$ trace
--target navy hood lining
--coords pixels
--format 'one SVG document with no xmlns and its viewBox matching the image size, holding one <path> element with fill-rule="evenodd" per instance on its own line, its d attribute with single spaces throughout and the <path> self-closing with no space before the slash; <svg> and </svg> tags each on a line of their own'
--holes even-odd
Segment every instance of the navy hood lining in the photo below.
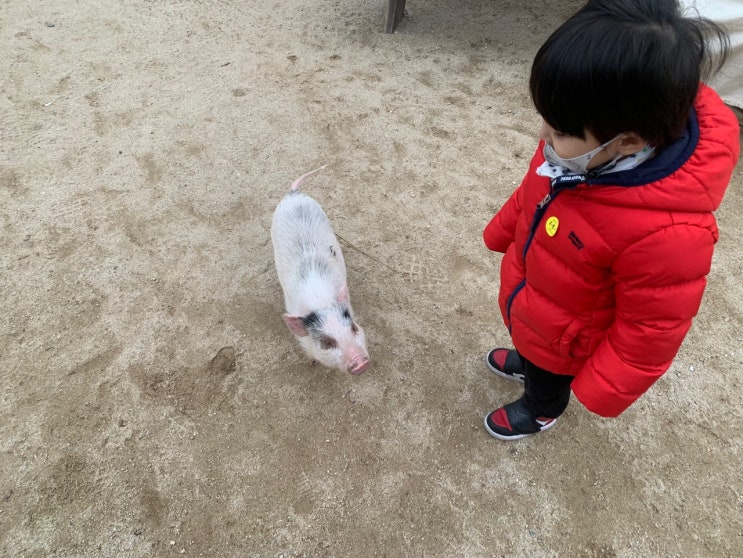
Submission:
<svg viewBox="0 0 743 558">
<path fill-rule="evenodd" d="M 594 178 L 590 178 L 590 172 L 585 183 L 589 185 L 636 186 L 647 184 L 662 179 L 678 170 L 689 158 L 696 148 L 700 137 L 700 131 L 696 111 L 692 107 L 687 125 L 682 135 L 677 141 L 661 150 L 652 158 L 636 168 L 616 173 L 611 173 Z"/>
</svg>

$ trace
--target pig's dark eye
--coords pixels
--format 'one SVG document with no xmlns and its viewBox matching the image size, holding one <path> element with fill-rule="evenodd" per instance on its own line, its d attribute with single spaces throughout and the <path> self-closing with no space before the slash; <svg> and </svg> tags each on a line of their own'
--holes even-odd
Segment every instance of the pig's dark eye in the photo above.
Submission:
<svg viewBox="0 0 743 558">
<path fill-rule="evenodd" d="M 358 326 L 354 323 L 352 323 L 351 329 L 354 334 L 357 334 L 359 330 Z"/>
<path fill-rule="evenodd" d="M 321 348 L 321 349 L 325 350 L 329 350 L 337 347 L 337 343 L 335 339 L 327 336 L 323 336 L 319 339 Z"/>
<path fill-rule="evenodd" d="M 351 319 L 350 312 L 347 310 L 349 309 L 345 309 L 343 313 L 343 317 L 350 320 Z"/>
</svg>

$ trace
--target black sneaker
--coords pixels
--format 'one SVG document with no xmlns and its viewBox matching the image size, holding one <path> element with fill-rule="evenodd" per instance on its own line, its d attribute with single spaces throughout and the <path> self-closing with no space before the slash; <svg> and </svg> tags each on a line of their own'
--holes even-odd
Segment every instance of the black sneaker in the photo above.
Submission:
<svg viewBox="0 0 743 558">
<path fill-rule="evenodd" d="M 514 402 L 497 409 L 485 417 L 484 424 L 486 429 L 492 436 L 501 440 L 516 440 L 548 429 L 555 425 L 557 418 L 535 417 L 524 405 L 521 398 Z"/>
<path fill-rule="evenodd" d="M 497 348 L 490 351 L 486 357 L 486 363 L 489 369 L 500 376 L 519 382 L 524 384 L 524 377 L 523 364 L 520 356 L 516 350 L 511 350 L 503 348 Z"/>
</svg>

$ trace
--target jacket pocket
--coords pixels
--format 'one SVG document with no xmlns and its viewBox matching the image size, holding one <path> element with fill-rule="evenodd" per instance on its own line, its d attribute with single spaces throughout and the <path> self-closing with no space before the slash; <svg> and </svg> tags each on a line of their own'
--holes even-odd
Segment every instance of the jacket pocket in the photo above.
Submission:
<svg viewBox="0 0 743 558">
<path fill-rule="evenodd" d="M 588 357 L 588 345 L 590 345 L 590 339 L 585 334 L 586 324 L 578 320 L 573 320 L 564 331 L 558 341 L 558 354 L 563 357 L 570 358 L 577 358 L 582 359 Z"/>
</svg>

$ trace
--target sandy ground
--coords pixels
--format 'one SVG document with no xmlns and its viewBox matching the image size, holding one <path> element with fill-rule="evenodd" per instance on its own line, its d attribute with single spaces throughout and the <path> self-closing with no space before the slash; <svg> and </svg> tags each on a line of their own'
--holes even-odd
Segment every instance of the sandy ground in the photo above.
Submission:
<svg viewBox="0 0 743 558">
<path fill-rule="evenodd" d="M 548 33 L 578 7 L 580 1 L 408 0 L 408 16 L 393 36 L 382 33 L 385 1 L 89 0 L 0 0 L 0 188 L 2 247 L 0 339 L 0 555 L 11 557 L 321 556 L 735 557 L 743 555 L 743 487 L 741 430 L 743 173 L 739 166 L 718 217 L 721 234 L 703 308 L 672 369 L 625 415 L 612 421 L 589 414 L 575 399 L 554 430 L 513 444 L 493 440 L 481 426 L 486 412 L 519 396 L 519 387 L 489 374 L 482 360 L 488 348 L 508 341 L 496 307 L 498 258 L 481 243 L 481 229 L 521 178 L 534 147 L 538 120 L 525 91 L 531 58 Z M 282 297 L 273 266 L 269 230 L 272 211 L 294 178 L 326 162 L 329 166 L 303 187 L 322 203 L 344 243 L 352 300 L 368 336 L 373 368 L 360 378 L 310 365 L 281 319 Z"/>
</svg>

